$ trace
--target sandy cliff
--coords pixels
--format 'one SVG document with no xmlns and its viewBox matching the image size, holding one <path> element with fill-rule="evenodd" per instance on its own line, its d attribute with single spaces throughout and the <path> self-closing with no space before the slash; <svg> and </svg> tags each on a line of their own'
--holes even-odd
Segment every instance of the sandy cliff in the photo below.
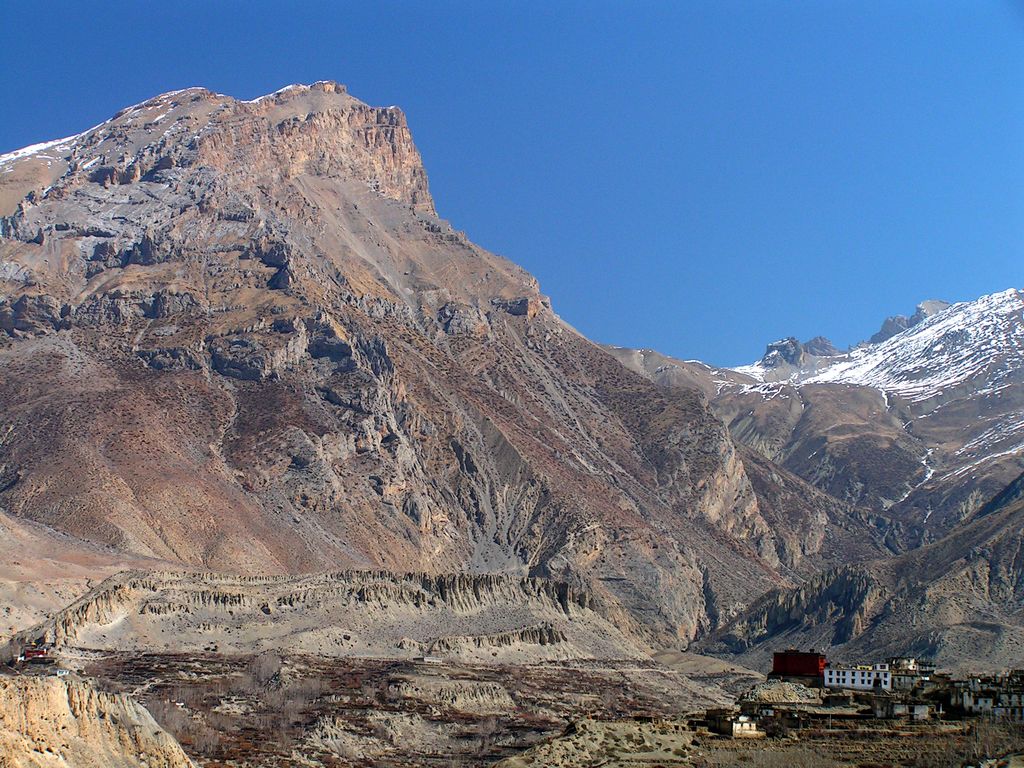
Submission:
<svg viewBox="0 0 1024 768">
<path fill-rule="evenodd" d="M 195 768 L 193 764 L 173 738 L 160 728 L 145 709 L 125 696 L 100 692 L 86 684 L 45 677 L 0 678 L 0 764 L 8 768 L 154 768 Z"/>
</svg>

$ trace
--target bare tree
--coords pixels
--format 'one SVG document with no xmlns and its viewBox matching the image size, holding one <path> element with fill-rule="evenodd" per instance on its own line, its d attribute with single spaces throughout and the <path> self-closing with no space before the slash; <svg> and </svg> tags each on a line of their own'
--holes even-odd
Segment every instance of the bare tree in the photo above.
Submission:
<svg viewBox="0 0 1024 768">
<path fill-rule="evenodd" d="M 247 670 L 257 684 L 261 686 L 265 686 L 275 680 L 279 675 L 283 665 L 281 657 L 277 654 L 271 651 L 266 651 L 253 658 L 248 665 Z"/>
<path fill-rule="evenodd" d="M 494 716 L 490 716 L 481 720 L 477 728 L 477 732 L 479 739 L 479 754 L 484 755 L 488 754 L 494 746 L 496 734 L 498 733 L 499 727 L 498 719 Z"/>
</svg>

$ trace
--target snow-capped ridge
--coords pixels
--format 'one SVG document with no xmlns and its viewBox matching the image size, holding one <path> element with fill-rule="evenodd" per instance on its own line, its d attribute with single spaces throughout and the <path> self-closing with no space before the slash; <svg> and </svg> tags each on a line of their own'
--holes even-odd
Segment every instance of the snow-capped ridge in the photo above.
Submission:
<svg viewBox="0 0 1024 768">
<path fill-rule="evenodd" d="M 244 101 L 244 103 L 256 104 L 268 99 L 276 97 L 292 91 L 302 90 L 308 88 L 308 86 L 296 83 L 293 83 L 285 86 L 271 93 L 260 96 L 253 99 Z M 323 83 L 327 81 L 318 81 L 318 83 Z"/>
<path fill-rule="evenodd" d="M 813 358 L 813 363 L 804 364 L 803 360 L 787 359 L 784 366 L 770 354 L 782 357 L 780 344 L 790 341 L 775 342 L 761 361 L 732 369 L 761 383 L 772 381 L 796 385 L 830 383 L 869 386 L 914 402 L 925 401 L 968 381 L 982 379 L 993 388 L 1015 373 L 1024 373 L 1024 293 L 1013 288 L 971 301 L 956 303 L 920 319 L 908 328 L 880 342 L 860 346 L 845 354 Z"/>
<path fill-rule="evenodd" d="M 873 387 L 915 401 L 927 400 L 966 381 L 985 376 L 991 381 L 997 381 L 1009 372 L 1024 369 L 1024 295 L 1018 289 L 1010 289 L 972 301 L 957 303 L 880 343 L 860 348 L 821 372 L 804 379 L 802 383 L 847 383 Z"/>
<path fill-rule="evenodd" d="M 48 141 L 35 144 L 24 147 L 2 155 L 0 155 L 0 166 L 35 154 L 37 154 L 49 149 L 61 148 L 79 138 L 83 134 L 77 134 L 72 136 Z"/>
</svg>

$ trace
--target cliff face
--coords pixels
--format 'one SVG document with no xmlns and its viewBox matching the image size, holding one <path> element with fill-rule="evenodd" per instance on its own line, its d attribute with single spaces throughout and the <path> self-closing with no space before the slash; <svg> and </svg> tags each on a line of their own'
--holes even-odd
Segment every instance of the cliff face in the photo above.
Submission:
<svg viewBox="0 0 1024 768">
<path fill-rule="evenodd" d="M 4 224 L 15 234 L 33 222 L 20 214 L 38 199 L 42 180 L 50 181 L 44 196 L 54 202 L 90 182 L 109 188 L 156 180 L 160 173 L 177 168 L 205 169 L 248 181 L 267 176 L 291 178 L 307 174 L 324 177 L 345 177 L 368 186 L 385 197 L 433 214 L 426 173 L 403 114 L 397 107 L 373 108 L 348 95 L 344 86 L 327 81 L 308 86 L 292 86 L 247 103 L 198 87 L 172 92 L 122 110 L 110 120 L 76 137 L 46 144 L 36 152 L 0 157 L 5 166 L 1 214 L 11 216 Z"/>
<path fill-rule="evenodd" d="M 156 97 L 77 137 L 0 158 L 0 329 L 0 398 L 6 414 L 0 445 L 0 503 L 15 519 L 40 523 L 114 555 L 250 573 L 295 573 L 347 567 L 533 574 L 580 584 L 631 614 L 639 628 L 656 636 L 690 638 L 724 620 L 765 589 L 799 577 L 817 557 L 815 518 L 802 516 L 796 545 L 761 508 L 782 496 L 757 493 L 727 431 L 698 392 L 666 394 L 563 324 L 525 271 L 479 248 L 434 215 L 425 174 L 400 111 L 367 107 L 336 84 L 318 82 L 245 103 L 197 88 Z"/>
<path fill-rule="evenodd" d="M 193 763 L 173 738 L 160 728 L 145 709 L 124 695 L 102 693 L 84 683 L 51 678 L 0 678 L 0 752 L 4 765 L 13 768 L 135 768 L 141 766 L 152 768 L 195 768 Z"/>
</svg>

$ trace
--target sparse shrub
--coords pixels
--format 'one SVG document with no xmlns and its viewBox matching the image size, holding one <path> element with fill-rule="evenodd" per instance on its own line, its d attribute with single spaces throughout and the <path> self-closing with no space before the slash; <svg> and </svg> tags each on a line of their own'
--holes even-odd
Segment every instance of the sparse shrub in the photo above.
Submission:
<svg viewBox="0 0 1024 768">
<path fill-rule="evenodd" d="M 248 665 L 247 670 L 257 684 L 261 686 L 265 686 L 279 676 L 283 664 L 280 656 L 272 651 L 267 651 L 256 656 Z"/>
<path fill-rule="evenodd" d="M 481 755 L 487 754 L 492 748 L 494 744 L 496 734 L 498 731 L 498 722 L 497 718 L 493 716 L 489 716 L 480 721 L 477 731 L 479 735 L 480 742 L 479 751 Z"/>
<path fill-rule="evenodd" d="M 222 740 L 219 734 L 202 720 L 195 718 L 186 710 L 177 706 L 173 701 L 159 699 L 148 703 L 148 709 L 156 721 L 185 747 L 202 755 L 210 755 L 220 748 Z"/>
</svg>

